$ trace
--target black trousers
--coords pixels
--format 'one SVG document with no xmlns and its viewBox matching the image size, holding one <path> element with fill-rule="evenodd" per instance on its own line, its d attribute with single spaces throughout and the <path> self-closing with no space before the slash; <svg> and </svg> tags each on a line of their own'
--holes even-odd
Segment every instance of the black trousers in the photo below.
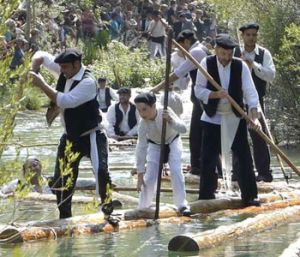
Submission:
<svg viewBox="0 0 300 257">
<path fill-rule="evenodd" d="M 218 178 L 216 170 L 217 163 L 221 152 L 221 136 L 220 125 L 210 124 L 212 123 L 203 122 L 202 139 L 202 154 L 201 165 L 200 186 L 199 199 L 215 199 L 215 192 L 218 186 L 217 181 Z M 255 175 L 253 169 L 253 163 L 247 136 L 247 126 L 245 120 L 240 120 L 240 122 L 232 146 L 232 152 L 236 159 L 238 182 L 241 192 L 242 199 L 246 202 L 255 199 L 257 196 L 257 187 L 255 179 Z"/>
<path fill-rule="evenodd" d="M 253 145 L 253 154 L 255 166 L 257 171 L 259 175 L 263 175 L 271 173 L 270 166 L 270 152 L 269 148 L 267 144 L 255 131 L 251 130 L 249 130 Z M 259 121 L 262 127 L 263 132 L 266 134 L 266 125 L 262 117 Z M 264 106 L 264 98 L 260 96 L 259 100 L 262 108 L 263 113 L 265 113 Z"/>
<path fill-rule="evenodd" d="M 269 148 L 267 144 L 254 130 L 250 129 L 249 128 L 249 133 L 252 141 L 253 147 L 253 155 L 256 171 L 257 169 L 258 175 L 264 175 L 269 174 L 271 173 L 270 164 L 270 152 Z M 266 125 L 262 117 L 259 121 L 261 125 L 262 129 L 265 134 L 267 134 L 266 129 Z M 264 98 L 260 97 L 259 99 L 262 110 L 264 113 Z M 236 161 L 234 157 L 233 159 L 233 172 L 235 172 L 236 168 Z"/>
<path fill-rule="evenodd" d="M 72 216 L 71 203 L 75 185 L 77 180 L 80 160 L 85 156 L 89 158 L 91 153 L 90 135 L 84 136 L 76 140 L 70 140 L 65 133 L 61 138 L 58 148 L 57 155 L 54 178 L 50 186 L 56 194 L 58 208 L 60 213 L 60 218 L 67 218 Z M 96 141 L 98 153 L 98 159 L 99 165 L 97 174 L 98 178 L 98 185 L 100 198 L 102 203 L 107 203 L 107 201 L 111 201 L 111 196 L 107 189 L 111 188 L 111 181 L 108 169 L 108 144 L 106 135 L 100 131 L 96 131 Z M 70 155 L 66 155 L 66 148 L 67 140 L 72 143 L 71 149 L 72 153 L 79 153 L 79 157 L 71 162 L 69 158 L 66 158 Z M 61 169 L 63 161 L 65 167 L 70 164 L 70 172 L 66 172 Z"/>
<path fill-rule="evenodd" d="M 200 167 L 201 149 L 202 133 L 202 129 L 201 116 L 203 112 L 201 105 L 193 103 L 193 107 L 192 111 L 190 127 L 189 140 L 190 155 L 190 159 L 191 169 L 192 169 L 194 174 L 198 171 L 200 174 Z"/>
</svg>

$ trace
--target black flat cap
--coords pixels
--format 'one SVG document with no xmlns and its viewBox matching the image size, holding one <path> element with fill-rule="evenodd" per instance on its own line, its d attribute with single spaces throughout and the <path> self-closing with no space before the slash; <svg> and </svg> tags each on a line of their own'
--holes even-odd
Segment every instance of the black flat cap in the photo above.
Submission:
<svg viewBox="0 0 300 257">
<path fill-rule="evenodd" d="M 98 82 L 102 82 L 107 81 L 107 78 L 105 77 L 99 77 L 98 80 Z"/>
<path fill-rule="evenodd" d="M 120 88 L 117 92 L 119 94 L 127 94 L 131 95 L 131 89 L 129 88 L 124 87 Z"/>
<path fill-rule="evenodd" d="M 196 36 L 194 32 L 191 30 L 187 30 L 189 29 L 185 30 L 184 30 L 179 33 L 176 39 L 177 42 L 182 42 L 186 39 L 195 39 L 196 41 Z"/>
<path fill-rule="evenodd" d="M 259 30 L 259 25 L 257 23 L 251 22 L 252 23 L 247 23 L 243 25 L 238 29 L 243 32 L 248 29 L 254 29 Z"/>
<path fill-rule="evenodd" d="M 216 45 L 225 49 L 232 49 L 236 47 L 237 45 L 238 47 L 238 45 L 230 35 L 223 33 L 216 35 L 216 39 L 215 41 Z"/>
<path fill-rule="evenodd" d="M 154 93 L 150 92 L 143 92 L 145 93 L 141 93 L 135 97 L 134 102 L 137 103 L 143 103 L 147 105 L 152 106 L 156 101 L 156 97 Z"/>
<path fill-rule="evenodd" d="M 70 63 L 78 60 L 81 61 L 82 54 L 79 49 L 73 48 L 66 48 L 66 49 L 56 56 L 55 60 L 53 61 L 56 63 Z"/>
</svg>

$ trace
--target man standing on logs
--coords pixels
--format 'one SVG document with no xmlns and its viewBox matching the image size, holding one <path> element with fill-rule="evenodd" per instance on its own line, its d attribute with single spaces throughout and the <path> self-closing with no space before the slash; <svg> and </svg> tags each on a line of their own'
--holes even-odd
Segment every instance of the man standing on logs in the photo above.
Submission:
<svg viewBox="0 0 300 257">
<path fill-rule="evenodd" d="M 263 113 L 265 113 L 264 103 L 264 99 L 266 92 L 267 83 L 271 82 L 275 77 L 275 68 L 271 53 L 266 49 L 257 44 L 257 36 L 259 28 L 259 25 L 255 23 L 246 23 L 238 29 L 243 33 L 241 33 L 244 44 L 244 47 L 236 47 L 234 56 L 241 57 L 247 64 L 252 74 L 252 76 L 259 98 L 260 105 Z M 254 162 L 258 175 L 256 178 L 257 181 L 272 182 L 273 179 L 270 167 L 270 151 L 265 141 L 254 131 L 250 130 L 250 135 L 252 140 L 253 146 Z M 266 127 L 267 125 L 264 118 L 260 117 L 259 121 L 262 127 L 264 133 L 266 133 Z"/>
<path fill-rule="evenodd" d="M 183 78 L 189 73 L 192 81 L 191 90 L 191 99 L 193 106 L 191 121 L 189 138 L 190 154 L 191 173 L 195 175 L 200 175 L 200 158 L 201 134 L 201 125 L 200 118 L 203 111 L 199 99 L 195 98 L 194 89 L 197 73 L 197 69 L 195 65 L 187 58 L 181 65 L 174 70 L 174 72 L 170 74 L 169 83 L 171 84 L 178 79 Z M 185 49 L 199 62 L 207 55 L 202 44 L 199 43 L 194 32 L 190 30 L 183 30 L 178 36 L 176 40 L 181 46 Z M 164 87 L 164 81 L 160 83 L 151 90 L 156 93 Z"/>
<path fill-rule="evenodd" d="M 239 113 L 234 109 L 226 98 L 230 95 L 242 109 L 244 106 L 243 101 L 248 105 L 250 119 L 257 125 L 259 124 L 257 108 L 259 104 L 258 95 L 253 82 L 250 71 L 246 63 L 239 59 L 233 57 L 233 50 L 237 45 L 228 34 L 219 34 L 216 39 L 215 55 L 209 56 L 202 60 L 201 64 L 218 84 L 222 86 L 223 90 L 217 91 L 202 73 L 198 72 L 195 90 L 195 94 L 203 103 L 204 111 L 201 117 L 203 126 L 202 135 L 202 151 L 199 199 L 215 199 L 215 193 L 218 183 L 217 184 L 218 177 L 216 170 L 217 163 L 221 152 L 221 142 L 226 144 L 236 158 L 238 166 L 237 174 L 238 182 L 241 192 L 241 197 L 245 206 L 257 205 L 261 204 L 257 200 L 257 188 L 250 149 L 247 137 L 247 125 L 245 120 L 241 119 Z"/>
<path fill-rule="evenodd" d="M 83 156 L 88 156 L 91 160 L 96 179 L 96 192 L 100 196 L 102 205 L 102 210 L 106 215 L 110 215 L 113 209 L 111 202 L 111 181 L 108 169 L 108 145 L 106 136 L 99 126 L 99 105 L 97 101 L 97 84 L 90 71 L 83 66 L 81 61 L 82 55 L 80 51 L 74 48 L 68 48 L 63 51 L 55 58 L 48 53 L 39 51 L 32 57 L 32 66 L 30 74 L 32 78 L 33 85 L 41 89 L 59 109 L 62 123 L 65 129 L 64 133 L 61 138 L 58 148 L 54 177 L 50 187 L 56 195 L 58 208 L 60 213 L 60 218 L 67 218 L 72 216 L 71 203 L 75 185 L 78 175 L 78 169 L 80 161 Z M 38 73 L 41 65 L 43 65 L 59 77 L 56 88 L 54 89 L 46 83 L 42 75 Z"/>
<path fill-rule="evenodd" d="M 160 106 L 156 106 L 156 96 L 152 93 L 142 93 L 137 95 L 134 101 L 141 117 L 141 119 L 138 131 L 138 140 L 136 148 L 136 162 L 138 177 L 137 189 L 140 193 L 138 209 L 147 208 L 151 206 L 153 196 L 156 188 L 158 175 L 161 150 L 161 139 L 163 119 L 167 121 L 165 140 L 164 157 L 163 163 L 168 163 L 170 168 L 173 193 L 173 201 L 181 215 L 186 216 L 190 216 L 191 212 L 187 204 L 186 197 L 184 178 L 181 165 L 182 145 L 180 133 L 186 133 L 186 128 L 183 121 L 169 108 L 165 110 Z"/>
</svg>

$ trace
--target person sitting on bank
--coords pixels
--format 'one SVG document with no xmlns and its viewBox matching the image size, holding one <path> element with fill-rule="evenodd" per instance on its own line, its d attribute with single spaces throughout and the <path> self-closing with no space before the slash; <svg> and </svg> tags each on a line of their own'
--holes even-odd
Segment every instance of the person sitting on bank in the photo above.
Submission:
<svg viewBox="0 0 300 257">
<path fill-rule="evenodd" d="M 107 112 L 108 109 L 111 104 L 112 100 L 116 101 L 120 100 L 119 99 L 117 95 L 113 89 L 107 86 L 107 80 L 105 77 L 101 77 L 99 78 L 98 79 L 97 98 L 97 99 L 99 103 L 99 107 L 102 112 Z"/>
<path fill-rule="evenodd" d="M 139 112 L 141 119 L 138 130 L 138 139 L 136 147 L 136 164 L 138 177 L 137 190 L 140 192 L 138 209 L 150 208 L 156 187 L 160 157 L 160 150 L 162 127 L 163 119 L 167 120 L 166 132 L 165 139 L 166 139 L 164 163 L 168 163 L 170 168 L 173 193 L 173 201 L 180 214 L 184 216 L 190 216 L 191 214 L 186 198 L 185 183 L 181 165 L 182 147 L 182 143 L 179 134 L 181 133 L 185 133 L 187 129 L 183 121 L 169 108 L 165 111 L 160 105 L 156 105 L 156 96 L 152 93 L 140 93 L 134 100 L 136 107 Z"/>
<path fill-rule="evenodd" d="M 32 156 L 27 158 L 27 159 L 24 163 L 22 169 L 22 177 L 20 180 L 19 178 L 15 179 L 8 183 L 2 186 L 0 190 L 0 195 L 3 195 L 8 196 L 19 190 L 21 191 L 22 189 L 27 188 L 25 189 L 30 189 L 31 192 L 34 192 L 50 194 L 52 193 L 50 187 L 48 186 L 46 178 L 42 175 L 42 165 L 40 161 L 35 157 Z"/>
<path fill-rule="evenodd" d="M 125 140 L 137 136 L 137 131 L 139 119 L 139 115 L 137 110 L 135 104 L 130 102 L 131 94 L 131 89 L 123 87 L 116 92 L 119 94 L 119 102 L 110 106 L 108 109 L 106 119 L 107 117 L 107 133 L 108 137 L 118 140 Z"/>
</svg>

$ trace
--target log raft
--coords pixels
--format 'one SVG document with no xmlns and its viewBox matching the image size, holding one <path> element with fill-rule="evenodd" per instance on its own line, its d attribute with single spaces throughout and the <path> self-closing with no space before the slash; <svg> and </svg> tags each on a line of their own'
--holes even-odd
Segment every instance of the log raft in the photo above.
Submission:
<svg viewBox="0 0 300 257">
<path fill-rule="evenodd" d="M 230 225 L 221 226 L 215 229 L 202 232 L 201 233 L 193 234 L 178 235 L 171 239 L 168 245 L 168 251 L 197 252 L 202 249 L 214 247 L 225 242 L 242 236 L 249 235 L 262 232 L 273 227 L 295 221 L 300 220 L 300 206 L 294 206 L 264 214 L 260 214 L 253 218 L 249 218 L 241 222 Z"/>
<path fill-rule="evenodd" d="M 65 219 L 46 221 L 34 221 L 25 223 L 9 225 L 4 225 L 0 226 L 0 242 L 11 243 L 45 239 L 55 239 L 59 237 L 70 235 L 89 234 L 104 232 L 109 233 L 117 231 L 129 230 L 136 228 L 143 228 L 154 225 L 161 224 L 177 224 L 187 222 L 191 220 L 191 218 L 179 216 L 172 208 L 165 207 L 160 210 L 160 217 L 165 217 L 155 221 L 151 218 L 132 220 L 132 218 L 137 216 L 140 211 L 138 210 L 129 210 L 130 214 L 125 214 L 129 211 L 118 212 L 117 214 L 121 219 L 117 226 L 111 225 L 104 217 L 102 212 L 94 214 L 84 215 Z M 148 214 L 144 209 L 143 213 L 148 217 L 152 217 L 155 210 L 149 210 Z"/>
</svg>

